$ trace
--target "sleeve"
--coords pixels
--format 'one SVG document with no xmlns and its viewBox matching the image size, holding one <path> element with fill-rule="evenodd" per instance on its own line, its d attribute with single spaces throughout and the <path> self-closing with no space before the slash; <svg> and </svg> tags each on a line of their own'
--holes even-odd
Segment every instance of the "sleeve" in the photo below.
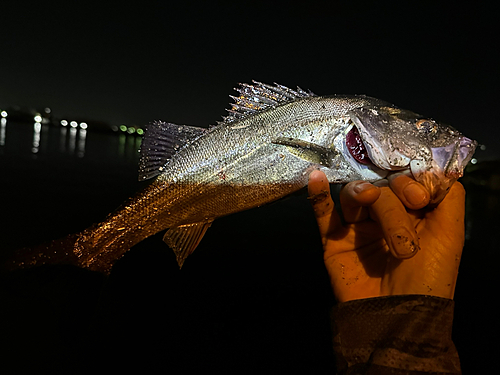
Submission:
<svg viewBox="0 0 500 375">
<path fill-rule="evenodd" d="M 339 374 L 409 374 L 461 374 L 459 358 L 451 337 L 454 304 L 453 300 L 423 295 L 404 295 L 356 300 L 340 303 L 334 308 L 332 316 L 333 342 Z"/>
</svg>

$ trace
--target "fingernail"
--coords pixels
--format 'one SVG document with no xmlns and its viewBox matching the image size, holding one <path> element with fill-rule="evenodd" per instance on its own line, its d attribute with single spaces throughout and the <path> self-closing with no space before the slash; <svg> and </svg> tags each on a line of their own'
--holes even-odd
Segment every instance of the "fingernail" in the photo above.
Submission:
<svg viewBox="0 0 500 375">
<path fill-rule="evenodd" d="M 392 246 L 390 247 L 393 251 L 393 255 L 397 258 L 402 259 L 410 258 L 414 256 L 419 250 L 419 246 L 417 242 L 411 234 L 407 231 L 403 229 L 391 237 Z"/>
<path fill-rule="evenodd" d="M 353 191 L 358 194 L 362 192 L 363 192 L 375 187 L 370 183 L 368 182 L 362 182 L 353 187 Z"/>
<path fill-rule="evenodd" d="M 426 200 L 427 196 L 426 192 L 424 191 L 422 187 L 415 183 L 411 183 L 404 188 L 403 193 L 408 202 L 413 205 L 418 206 L 420 205 Z"/>
</svg>

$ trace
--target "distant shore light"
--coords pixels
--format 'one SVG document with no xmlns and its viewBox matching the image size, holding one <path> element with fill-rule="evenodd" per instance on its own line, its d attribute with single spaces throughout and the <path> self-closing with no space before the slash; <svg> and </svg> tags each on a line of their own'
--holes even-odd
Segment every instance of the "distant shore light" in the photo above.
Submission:
<svg viewBox="0 0 500 375">
<path fill-rule="evenodd" d="M 79 124 L 75 121 L 71 121 L 70 124 L 71 127 L 76 128 L 78 125 Z"/>
<path fill-rule="evenodd" d="M 80 128 L 82 129 L 86 129 L 88 128 L 88 124 L 84 122 L 80 123 Z"/>
<path fill-rule="evenodd" d="M 8 115 L 7 111 L 4 110 L 0 112 L 0 114 L 2 118 L 6 118 Z"/>
<path fill-rule="evenodd" d="M 34 115 L 34 120 L 35 122 L 40 123 L 42 121 L 42 117 L 40 115 L 36 115 L 35 117 Z"/>
<path fill-rule="evenodd" d="M 60 123 L 62 126 L 67 126 L 68 125 L 68 121 L 66 120 L 61 120 Z"/>
</svg>

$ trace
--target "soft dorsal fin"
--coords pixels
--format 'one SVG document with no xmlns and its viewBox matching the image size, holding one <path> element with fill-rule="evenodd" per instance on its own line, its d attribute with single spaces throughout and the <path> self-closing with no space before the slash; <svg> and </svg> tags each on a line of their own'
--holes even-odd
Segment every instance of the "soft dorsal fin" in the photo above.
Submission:
<svg viewBox="0 0 500 375">
<path fill-rule="evenodd" d="M 317 96 L 310 91 L 305 91 L 298 87 L 296 91 L 289 88 L 275 83 L 275 86 L 269 85 L 255 81 L 251 84 L 240 83 L 240 87 L 234 89 L 241 94 L 238 96 L 230 96 L 235 102 L 231 104 L 231 108 L 227 110 L 231 115 L 223 118 L 224 121 L 218 124 L 230 124 L 247 116 L 266 109 L 275 107 L 285 103 L 312 96 Z"/>
<path fill-rule="evenodd" d="M 139 181 L 155 177 L 160 174 L 168 160 L 181 148 L 186 144 L 191 142 L 208 130 L 205 128 L 196 127 L 184 125 L 177 125 L 160 121 L 156 121 L 151 123 L 146 127 L 146 131 L 140 149 L 141 157 L 139 163 Z"/>
<path fill-rule="evenodd" d="M 176 259 L 180 268 L 181 268 L 185 260 L 196 248 L 206 232 L 211 225 L 213 221 L 198 223 L 184 225 L 169 229 L 165 234 L 163 238 L 164 242 L 173 250 L 176 255 Z"/>
</svg>

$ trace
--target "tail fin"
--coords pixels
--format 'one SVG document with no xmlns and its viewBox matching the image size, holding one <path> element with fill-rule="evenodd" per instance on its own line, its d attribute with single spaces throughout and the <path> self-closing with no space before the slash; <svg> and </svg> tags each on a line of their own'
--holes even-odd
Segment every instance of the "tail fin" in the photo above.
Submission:
<svg viewBox="0 0 500 375">
<path fill-rule="evenodd" d="M 29 268 L 46 264 L 66 264 L 78 266 L 78 258 L 74 252 L 74 247 L 75 243 L 78 238 L 78 235 L 71 235 L 61 239 L 52 241 L 48 243 L 29 248 L 24 248 L 16 250 L 7 256 L 6 259 L 1 259 L 0 268 L 4 271 L 13 271 L 19 269 Z"/>
</svg>

